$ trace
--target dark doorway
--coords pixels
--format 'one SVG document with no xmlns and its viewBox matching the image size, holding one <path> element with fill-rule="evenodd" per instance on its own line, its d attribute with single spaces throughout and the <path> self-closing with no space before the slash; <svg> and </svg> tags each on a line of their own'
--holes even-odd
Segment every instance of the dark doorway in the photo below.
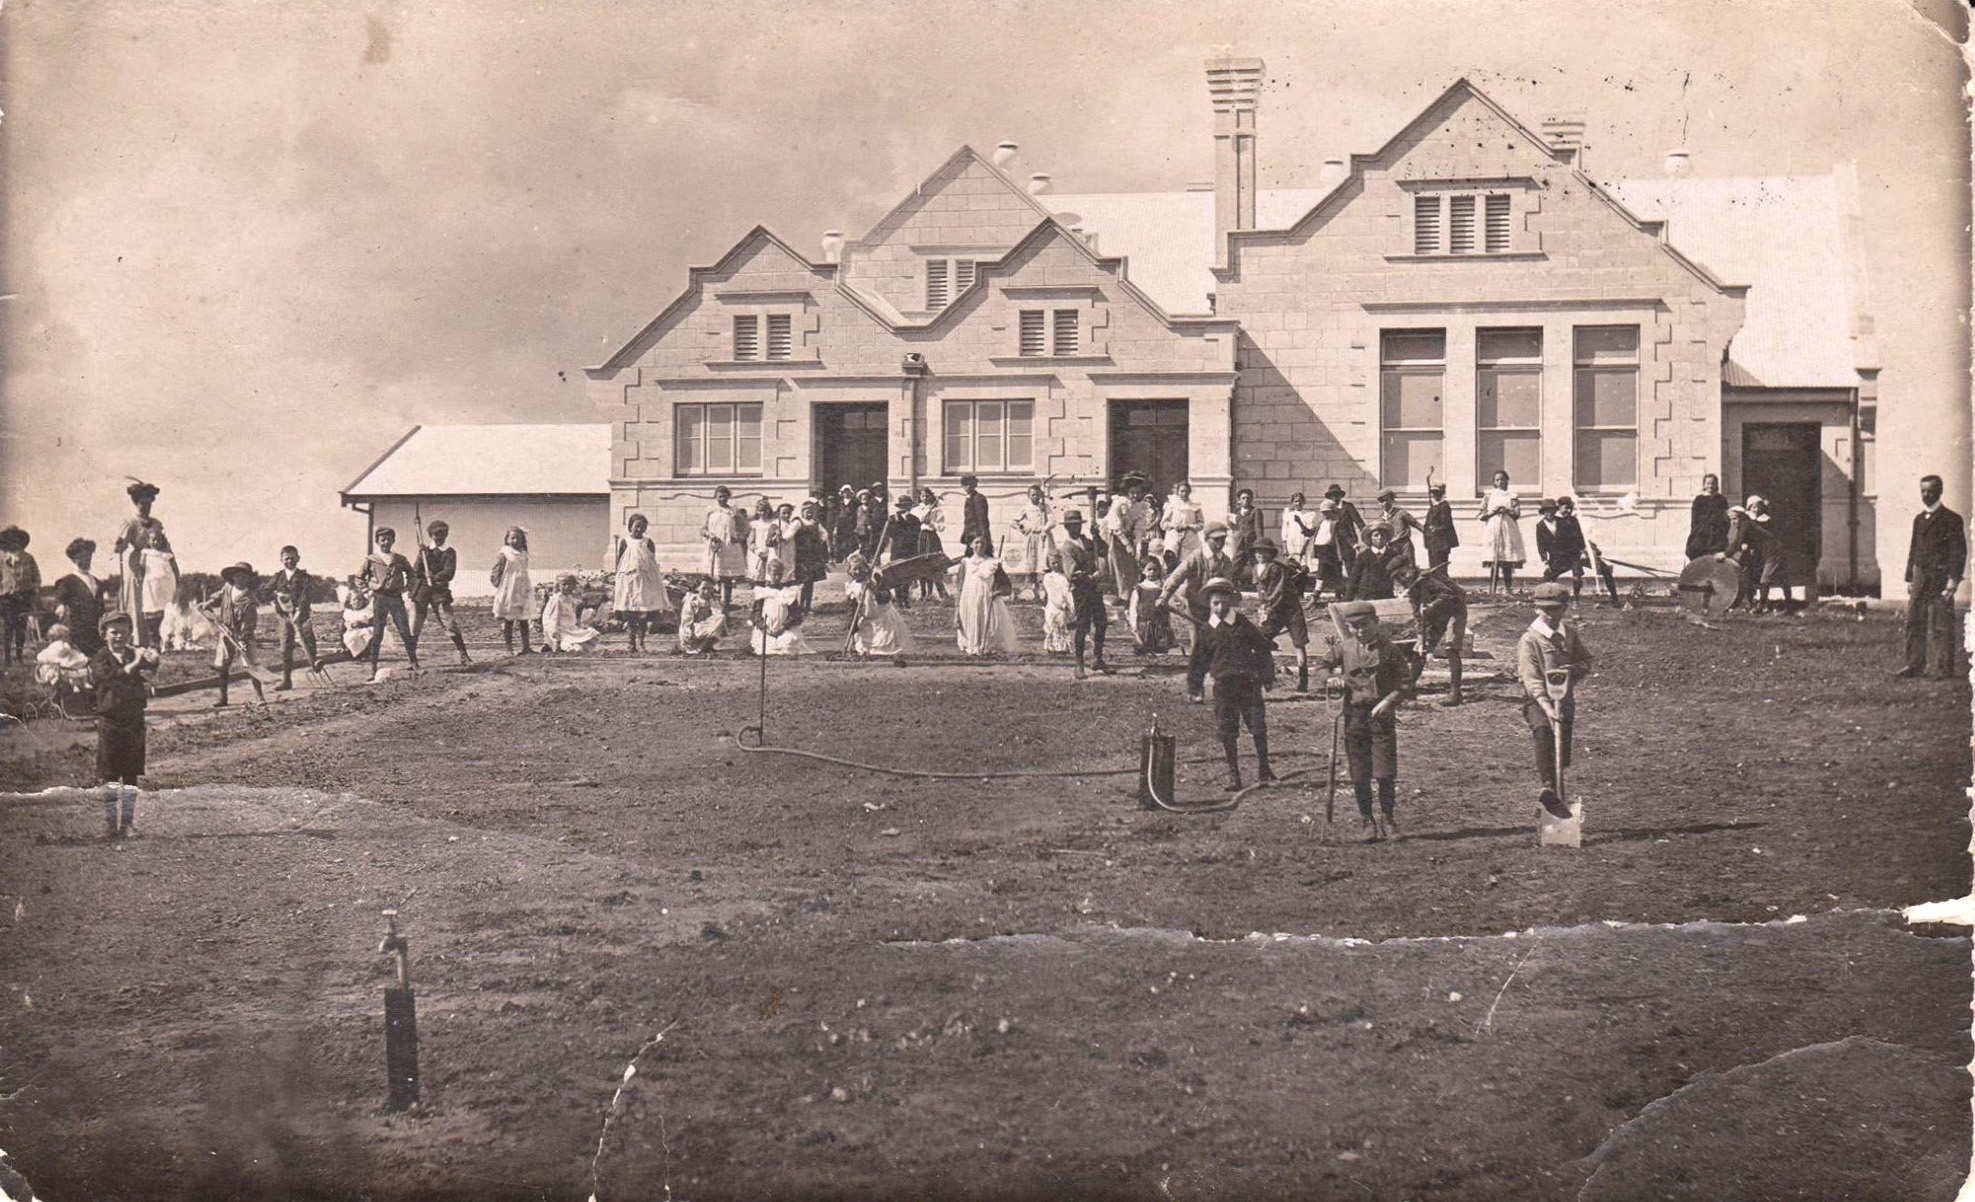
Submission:
<svg viewBox="0 0 1975 1202">
<path fill-rule="evenodd" d="M 1819 423 L 1813 422 L 1746 423 L 1742 429 L 1742 484 L 1744 495 L 1760 495 L 1769 502 L 1776 535 L 1787 551 L 1785 582 L 1791 585 L 1815 586 L 1821 544 L 1822 460 Z"/>
<path fill-rule="evenodd" d="M 1154 495 L 1165 496 L 1175 484 L 1186 480 L 1189 468 L 1188 447 L 1188 403 L 1183 400 L 1161 400 L 1153 401 L 1112 401 L 1110 409 L 1110 478 L 1115 490 L 1127 473 L 1137 471 L 1150 478 Z"/>
<path fill-rule="evenodd" d="M 881 403 L 818 403 L 813 408 L 816 486 L 817 495 L 832 495 L 843 484 L 859 490 L 887 478 L 889 404 Z"/>
</svg>

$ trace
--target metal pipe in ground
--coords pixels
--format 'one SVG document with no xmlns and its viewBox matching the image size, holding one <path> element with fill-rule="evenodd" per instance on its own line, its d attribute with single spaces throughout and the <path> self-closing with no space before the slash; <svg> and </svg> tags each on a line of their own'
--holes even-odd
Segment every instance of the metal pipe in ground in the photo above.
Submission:
<svg viewBox="0 0 1975 1202">
<path fill-rule="evenodd" d="M 396 983 L 384 989 L 387 1086 L 386 1110 L 405 1111 L 419 1102 L 419 1075 L 414 991 L 410 983 L 408 943 L 395 927 L 396 910 L 384 910 L 388 930 L 379 947 L 379 953 L 392 955 L 395 960 Z"/>
</svg>

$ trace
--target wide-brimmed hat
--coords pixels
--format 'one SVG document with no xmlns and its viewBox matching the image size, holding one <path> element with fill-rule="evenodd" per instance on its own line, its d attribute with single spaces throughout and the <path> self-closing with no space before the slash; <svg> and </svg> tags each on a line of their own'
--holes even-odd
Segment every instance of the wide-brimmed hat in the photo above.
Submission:
<svg viewBox="0 0 1975 1202">
<path fill-rule="evenodd" d="M 65 550 L 66 557 L 73 558 L 86 552 L 93 554 L 98 545 L 92 540 L 82 537 L 77 537 L 68 544 Z"/>
<path fill-rule="evenodd" d="M 18 526 L 10 525 L 0 531 L 0 551 L 20 551 L 26 549 L 30 542 L 30 536 L 25 530 Z"/>
<path fill-rule="evenodd" d="M 1539 606 L 1568 604 L 1573 598 L 1570 588 L 1558 582 L 1547 582 L 1537 586 L 1533 593 L 1534 603 Z"/>
<path fill-rule="evenodd" d="M 1334 499 L 1341 499 L 1346 496 L 1346 491 L 1340 484 L 1332 483 L 1325 489 L 1324 496 Z"/>
<path fill-rule="evenodd" d="M 1273 539 L 1266 537 L 1259 538 L 1251 549 L 1253 553 L 1259 555 L 1265 553 L 1272 556 L 1278 554 L 1280 549 Z"/>
<path fill-rule="evenodd" d="M 1369 601 L 1351 601 L 1336 604 L 1334 608 L 1339 618 L 1346 622 L 1367 617 L 1376 619 L 1377 615 L 1376 605 Z"/>
<path fill-rule="evenodd" d="M 226 567 L 219 573 L 221 580 L 229 584 L 238 582 L 238 586 L 243 588 L 250 587 L 256 579 L 256 572 L 249 563 L 242 561 Z"/>
<path fill-rule="evenodd" d="M 1201 587 L 1199 593 L 1200 597 L 1204 599 L 1218 593 L 1224 593 L 1237 599 L 1240 595 L 1240 590 L 1237 584 L 1229 578 L 1223 577 L 1214 577 L 1205 582 Z"/>
<path fill-rule="evenodd" d="M 1396 499 L 1396 492 L 1391 489 L 1384 489 L 1376 494 L 1376 500 L 1382 502 Z"/>
<path fill-rule="evenodd" d="M 1077 509 L 1069 509 L 1060 516 L 1059 522 L 1064 525 L 1081 525 L 1085 520 L 1082 511 Z"/>
<path fill-rule="evenodd" d="M 1363 536 L 1368 539 L 1375 534 L 1388 538 L 1392 536 L 1393 531 L 1390 526 L 1383 522 L 1373 522 L 1366 525 L 1363 532 Z"/>
<path fill-rule="evenodd" d="M 156 485 L 141 481 L 136 481 L 127 487 L 126 491 L 128 496 L 134 501 L 153 500 L 159 495 L 160 489 Z"/>
</svg>

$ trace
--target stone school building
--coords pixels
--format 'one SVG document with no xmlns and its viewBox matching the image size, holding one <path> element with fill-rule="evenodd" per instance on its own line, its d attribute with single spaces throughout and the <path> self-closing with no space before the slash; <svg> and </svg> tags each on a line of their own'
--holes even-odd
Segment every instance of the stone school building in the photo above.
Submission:
<svg viewBox="0 0 1975 1202">
<path fill-rule="evenodd" d="M 1582 122 L 1550 119 L 1537 131 L 1461 80 L 1375 151 L 1328 163 L 1312 189 L 1258 189 L 1260 60 L 1219 58 L 1206 66 L 1215 123 L 1213 184 L 1162 193 L 1061 194 L 1042 173 L 1017 182 L 1012 142 L 985 158 L 963 146 L 860 238 L 828 234 L 816 260 L 761 227 L 748 233 L 587 378 L 610 427 L 609 525 L 639 509 L 681 567 L 700 559 L 697 531 L 716 485 L 781 502 L 883 479 L 893 493 L 932 486 L 956 512 L 961 475 L 979 476 L 999 535 L 1037 482 L 1062 505 L 1141 470 L 1163 491 L 1186 479 L 1212 514 L 1227 511 L 1235 488 L 1252 488 L 1271 519 L 1293 492 L 1315 498 L 1336 481 L 1366 510 L 1382 486 L 1418 513 L 1430 479 L 1447 484 L 1464 535 L 1455 571 L 1480 576 L 1478 494 L 1502 468 L 1524 500 L 1531 556 L 1537 498 L 1575 495 L 1589 536 L 1614 558 L 1670 570 L 1681 566 L 1690 500 L 1708 472 L 1736 499 L 1752 491 L 1770 498 L 1800 573 L 1829 587 L 1876 584 L 1870 462 L 1877 392 L 1851 173 L 1754 179 L 1696 178 L 1675 150 L 1662 177 L 1600 184 L 1585 170 Z"/>
</svg>

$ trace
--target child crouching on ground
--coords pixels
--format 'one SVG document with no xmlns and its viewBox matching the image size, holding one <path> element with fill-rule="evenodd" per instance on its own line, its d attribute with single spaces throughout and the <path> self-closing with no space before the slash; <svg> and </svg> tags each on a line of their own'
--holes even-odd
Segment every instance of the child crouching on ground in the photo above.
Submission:
<svg viewBox="0 0 1975 1202">
<path fill-rule="evenodd" d="M 541 614 L 542 650 L 549 653 L 580 652 L 601 635 L 599 631 L 582 623 L 577 578 L 572 574 L 563 574 L 558 579 L 556 590 L 548 596 Z"/>
<path fill-rule="evenodd" d="M 801 627 L 803 616 L 800 585 L 783 584 L 786 573 L 781 559 L 771 557 L 769 561 L 770 585 L 756 587 L 754 591 L 756 604 L 755 627 L 750 638 L 752 650 L 759 655 L 801 655 L 809 652 Z"/>
<path fill-rule="evenodd" d="M 889 656 L 902 664 L 902 655 L 912 647 L 912 638 L 906 625 L 891 601 L 890 591 L 877 580 L 869 562 L 859 550 L 852 550 L 845 562 L 847 577 L 845 594 L 852 608 L 851 650 L 861 657 Z"/>
<path fill-rule="evenodd" d="M 1229 789 L 1238 791 L 1243 787 L 1237 753 L 1240 726 L 1246 724 L 1253 739 L 1258 763 L 1257 780 L 1265 785 L 1277 779 L 1269 764 L 1264 690 L 1274 682 L 1273 642 L 1238 609 L 1239 589 L 1229 578 L 1217 577 L 1206 582 L 1200 591 L 1209 606 L 1209 616 L 1197 633 L 1189 667 L 1196 679 L 1201 673 L 1213 678 L 1213 704 L 1218 733 L 1227 760 Z"/>
<path fill-rule="evenodd" d="M 687 655 L 698 656 L 712 652 L 726 631 L 726 617 L 721 603 L 721 586 L 710 576 L 701 585 L 697 593 L 687 595 L 683 601 L 678 632 L 679 649 Z"/>
</svg>

